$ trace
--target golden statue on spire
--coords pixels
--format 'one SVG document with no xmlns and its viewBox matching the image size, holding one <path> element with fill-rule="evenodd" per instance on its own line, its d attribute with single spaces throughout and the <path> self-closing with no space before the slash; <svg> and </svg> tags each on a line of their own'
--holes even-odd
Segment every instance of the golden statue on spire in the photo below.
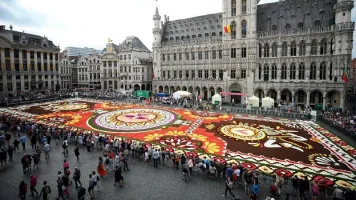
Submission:
<svg viewBox="0 0 356 200">
<path fill-rule="evenodd" d="M 108 39 L 108 43 L 112 43 L 113 41 L 113 39 L 112 41 L 109 37 Z"/>
</svg>

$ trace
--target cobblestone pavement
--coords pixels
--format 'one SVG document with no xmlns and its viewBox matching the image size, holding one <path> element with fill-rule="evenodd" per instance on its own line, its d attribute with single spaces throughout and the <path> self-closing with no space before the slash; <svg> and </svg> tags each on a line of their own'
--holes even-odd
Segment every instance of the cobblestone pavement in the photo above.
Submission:
<svg viewBox="0 0 356 200">
<path fill-rule="evenodd" d="M 137 200 L 141 199 L 154 200 L 166 199 L 175 200 L 188 200 L 192 199 L 197 200 L 205 200 L 232 199 L 229 193 L 227 198 L 222 196 L 225 190 L 225 183 L 221 178 L 214 180 L 204 179 L 201 175 L 193 176 L 187 183 L 182 181 L 182 177 L 181 170 L 177 170 L 170 166 L 160 166 L 154 169 L 152 165 L 146 166 L 142 160 L 137 160 L 135 166 L 130 159 L 129 164 L 130 171 L 123 172 L 125 188 L 113 187 L 114 179 L 114 172 L 109 172 L 99 183 L 101 190 L 100 194 L 95 189 L 95 199 L 102 199 L 109 200 L 114 199 Z M 81 179 L 83 186 L 88 187 L 88 176 L 92 170 L 96 170 L 99 156 L 102 156 L 102 151 L 96 149 L 91 152 L 87 152 L 85 147 L 80 147 L 80 159 L 78 162 L 74 155 L 74 144 L 69 144 L 69 156 L 64 157 L 62 153 L 62 146 L 59 141 L 57 147 L 52 141 L 51 145 L 52 149 L 50 153 L 50 159 L 44 160 L 44 154 L 42 153 L 39 169 L 31 171 L 24 176 L 20 159 L 24 152 L 20 149 L 20 153 L 15 153 L 14 160 L 5 167 L 0 167 L 0 200 L 9 200 L 18 199 L 18 188 L 19 184 L 23 179 L 28 185 L 31 172 L 38 177 L 38 183 L 36 188 L 39 192 L 42 186 L 42 182 L 46 180 L 52 188 L 52 193 L 49 198 L 54 200 L 57 195 L 56 184 L 57 172 L 63 170 L 62 166 L 64 158 L 69 161 L 71 172 L 73 175 L 74 167 L 78 167 L 81 171 L 82 176 Z M 263 200 L 269 195 L 269 186 L 273 183 L 273 179 L 260 176 L 260 199 Z M 242 184 L 232 191 L 239 199 L 244 200 L 250 199 L 244 193 Z M 66 199 L 77 199 L 77 191 L 74 184 L 70 186 L 70 196 Z M 285 193 L 291 191 L 291 186 L 289 182 L 286 182 L 282 192 L 281 200 L 285 198 Z M 31 153 L 32 151 L 28 139 L 25 153 Z M 30 194 L 30 190 L 27 193 L 27 199 L 31 199 Z M 88 192 L 86 199 L 89 199 Z"/>
</svg>

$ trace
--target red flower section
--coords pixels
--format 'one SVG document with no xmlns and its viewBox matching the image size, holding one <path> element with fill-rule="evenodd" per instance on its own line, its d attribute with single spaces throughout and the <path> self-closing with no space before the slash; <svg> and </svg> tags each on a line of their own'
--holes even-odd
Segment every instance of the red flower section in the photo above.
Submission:
<svg viewBox="0 0 356 200">
<path fill-rule="evenodd" d="M 198 154 L 195 152 L 188 152 L 186 151 L 185 153 L 186 157 L 190 157 L 194 158 L 198 157 Z"/>
<path fill-rule="evenodd" d="M 350 150 L 347 151 L 354 156 L 356 156 L 356 150 L 354 149 Z"/>
<path fill-rule="evenodd" d="M 255 164 L 246 162 L 247 163 L 242 163 L 242 165 L 245 169 L 252 170 L 256 170 L 257 168 L 257 166 Z"/>
<path fill-rule="evenodd" d="M 318 175 L 314 177 L 313 180 L 315 183 L 318 183 L 322 181 L 323 182 L 329 187 L 333 186 L 334 184 L 334 182 L 327 178 L 319 175 Z"/>
<path fill-rule="evenodd" d="M 341 141 L 335 141 L 335 143 L 341 146 L 345 146 L 349 145 L 345 142 L 340 140 Z"/>
<path fill-rule="evenodd" d="M 225 164 L 226 162 L 227 161 L 223 158 L 219 157 L 215 157 L 214 160 L 215 162 L 218 161 L 222 164 Z"/>
<path fill-rule="evenodd" d="M 282 176 L 287 178 L 292 177 L 293 174 L 289 171 L 285 169 L 280 168 L 278 169 L 277 169 L 273 172 L 279 176 Z"/>
</svg>

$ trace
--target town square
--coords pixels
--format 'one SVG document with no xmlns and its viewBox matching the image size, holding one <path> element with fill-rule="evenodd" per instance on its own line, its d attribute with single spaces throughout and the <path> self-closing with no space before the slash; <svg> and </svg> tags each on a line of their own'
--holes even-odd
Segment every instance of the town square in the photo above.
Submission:
<svg viewBox="0 0 356 200">
<path fill-rule="evenodd" d="M 110 0 L 99 2 L 88 0 L 5 0 L 0 3 L 0 199 L 41 199 L 46 200 L 63 199 L 142 199 L 153 200 L 168 199 L 181 200 L 185 199 L 292 200 L 356 200 L 356 51 L 354 37 L 356 14 L 353 0 L 140 0 L 120 1 Z"/>
</svg>

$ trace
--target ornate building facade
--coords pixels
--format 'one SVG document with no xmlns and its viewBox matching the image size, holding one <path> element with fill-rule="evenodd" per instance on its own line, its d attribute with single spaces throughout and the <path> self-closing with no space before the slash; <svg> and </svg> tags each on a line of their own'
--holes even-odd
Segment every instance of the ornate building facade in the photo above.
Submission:
<svg viewBox="0 0 356 200">
<path fill-rule="evenodd" d="M 183 90 L 202 95 L 203 99 L 208 99 L 216 93 L 224 91 L 237 93 L 245 93 L 249 96 L 255 95 L 261 99 L 266 96 L 272 97 L 275 101 L 282 100 L 293 102 L 301 107 L 322 105 L 324 109 L 327 105 L 343 107 L 345 102 L 346 85 L 341 78 L 344 68 L 351 68 L 351 58 L 354 24 L 351 20 L 351 10 L 354 5 L 353 0 L 327 0 L 323 1 L 315 0 L 286 0 L 273 3 L 258 5 L 259 0 L 223 0 L 222 13 L 208 15 L 179 20 L 171 21 L 165 16 L 162 22 L 157 8 L 153 19 L 154 23 L 153 34 L 153 65 L 155 77 L 153 81 L 153 92 L 167 92 L 171 93 L 177 90 Z M 225 101 L 240 103 L 246 103 L 246 98 L 236 96 L 226 97 Z M 231 32 L 223 31 L 224 26 L 230 26 Z"/>
<path fill-rule="evenodd" d="M 51 90 L 55 91 L 60 89 L 59 58 L 59 47 L 55 46 L 52 41 L 48 40 L 48 38 L 22 32 L 13 31 L 11 26 L 10 30 L 6 30 L 4 26 L 0 26 L 0 67 L 1 71 L 0 78 L 0 92 L 6 95 L 37 90 Z"/>
<path fill-rule="evenodd" d="M 101 57 L 101 89 L 105 91 L 122 91 L 147 90 L 151 90 L 152 82 L 152 64 L 151 51 L 143 44 L 139 38 L 132 36 L 128 36 L 121 44 L 117 45 L 109 41 Z"/>
</svg>

